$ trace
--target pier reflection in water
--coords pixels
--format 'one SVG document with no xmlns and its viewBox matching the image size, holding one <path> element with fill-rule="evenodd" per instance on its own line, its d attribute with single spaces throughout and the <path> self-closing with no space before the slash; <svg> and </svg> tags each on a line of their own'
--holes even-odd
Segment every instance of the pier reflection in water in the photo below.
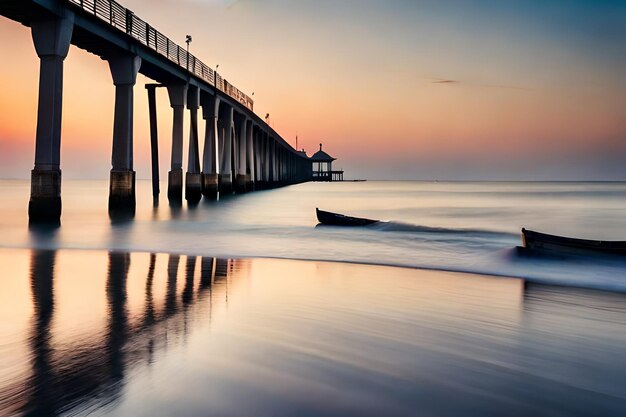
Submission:
<svg viewBox="0 0 626 417">
<path fill-rule="evenodd" d="M 521 280 L 392 268 L 312 262 L 261 260 L 231 260 L 179 255 L 84 251 L 0 250 L 0 265 L 4 265 L 0 289 L 0 415 L 56 416 L 61 415 L 272 415 L 480 415 L 493 414 L 520 415 L 617 415 L 626 408 L 626 295 L 529 284 Z"/>
<path fill-rule="evenodd" d="M 32 250 L 30 257 L 30 283 L 33 309 L 32 330 L 24 341 L 30 350 L 30 358 L 13 357 L 13 367 L 31 367 L 30 371 L 23 369 L 0 379 L 0 415 L 18 413 L 35 416 L 57 416 L 71 409 L 79 414 L 114 403 L 121 395 L 126 374 L 137 365 L 153 363 L 155 351 L 167 349 L 170 344 L 184 343 L 190 321 L 199 321 L 210 318 L 211 296 L 213 288 L 220 298 L 221 277 L 215 277 L 215 266 L 233 262 L 225 259 L 202 258 L 200 274 L 196 274 L 197 257 L 186 257 L 186 269 L 180 272 L 178 255 L 81 252 L 77 254 L 68 253 L 75 265 L 57 272 L 58 251 Z M 86 268 L 78 258 L 86 257 L 88 262 L 104 256 L 109 259 L 104 288 L 100 293 L 106 296 L 106 322 L 93 315 L 99 304 L 97 286 L 103 282 L 98 279 L 98 261 Z M 137 301 L 138 287 L 130 288 L 128 283 L 131 259 L 140 263 L 132 278 L 138 278 L 145 265 L 145 284 L 143 306 Z M 67 297 L 83 297 L 82 307 L 69 311 L 59 308 L 59 300 Z M 155 286 L 163 275 L 167 276 L 165 297 L 155 296 Z M 166 274 L 161 274 L 158 263 L 167 258 Z M 185 276 L 184 289 L 177 285 L 177 278 L 182 272 Z M 66 314 L 75 315 L 67 326 L 56 321 L 67 318 Z M 76 292 L 70 288 L 78 280 L 84 281 Z M 18 341 L 3 336 L 2 345 Z M 5 293 L 2 298 L 5 305 L 11 295 Z M 79 328 L 73 326 L 82 321 Z M 17 275 L 12 278 L 18 280 L 21 276 Z M 63 282 L 66 277 L 72 282 Z M 20 349 L 9 349 L 9 353 Z"/>
</svg>

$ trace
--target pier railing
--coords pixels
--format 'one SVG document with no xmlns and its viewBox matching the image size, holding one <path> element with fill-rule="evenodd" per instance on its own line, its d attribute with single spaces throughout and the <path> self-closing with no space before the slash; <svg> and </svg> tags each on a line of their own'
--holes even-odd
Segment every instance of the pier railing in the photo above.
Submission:
<svg viewBox="0 0 626 417">
<path fill-rule="evenodd" d="M 212 69 L 183 48 L 179 46 L 132 12 L 113 0 L 67 0 L 82 9 L 106 22 L 110 25 L 124 32 L 144 45 L 218 89 L 239 102 L 253 111 L 253 100 L 224 79 Z"/>
</svg>

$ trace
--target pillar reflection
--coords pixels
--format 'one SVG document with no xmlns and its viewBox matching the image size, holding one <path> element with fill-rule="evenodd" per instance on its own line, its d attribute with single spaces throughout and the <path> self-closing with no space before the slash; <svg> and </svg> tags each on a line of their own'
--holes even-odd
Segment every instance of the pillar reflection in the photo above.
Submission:
<svg viewBox="0 0 626 417">
<path fill-rule="evenodd" d="M 12 400 L 12 410 L 17 414 L 37 416 L 53 416 L 71 413 L 80 415 L 87 410 L 80 407 L 101 407 L 121 398 L 130 368 L 143 364 L 149 366 L 155 359 L 155 351 L 166 349 L 170 343 L 184 343 L 194 324 L 200 320 L 211 320 L 211 291 L 214 281 L 225 285 L 229 272 L 230 260 L 202 257 L 200 263 L 200 280 L 196 287 L 194 281 L 198 258 L 190 256 L 185 259 L 185 284 L 182 291 L 177 291 L 180 256 L 151 254 L 144 274 L 143 309 L 131 309 L 128 285 L 132 257 L 129 253 L 113 252 L 107 253 L 106 285 L 98 292 L 106 301 L 106 324 L 100 328 L 86 327 L 87 335 L 76 335 L 59 340 L 51 323 L 63 319 L 64 313 L 58 317 L 56 304 L 66 296 L 67 286 L 57 285 L 57 293 L 61 290 L 64 294 L 55 294 L 55 281 L 67 275 L 85 274 L 88 270 L 81 270 L 81 264 L 61 264 L 70 267 L 58 269 L 56 251 L 34 250 L 31 257 L 30 280 L 34 315 L 29 345 L 32 357 L 31 376 L 26 380 L 13 382 L 9 390 L 24 393 Z M 155 297 L 155 288 L 160 276 L 167 280 L 164 296 Z M 166 268 L 159 270 L 159 256 L 168 256 Z M 137 311 L 137 320 L 131 317 L 131 311 Z M 158 314 L 159 306 L 163 306 L 163 314 Z M 55 339 L 63 348 L 55 348 Z M 203 309 L 203 305 L 209 307 L 209 311 Z M 81 314 L 78 310 L 69 314 Z M 59 321 L 60 329 L 64 324 Z"/>
<path fill-rule="evenodd" d="M 200 291 L 205 289 L 210 288 L 215 278 L 215 258 L 207 257 L 202 257 L 201 262 L 201 268 Z"/>
<path fill-rule="evenodd" d="M 156 259 L 157 255 L 151 252 L 149 267 L 146 282 L 144 302 L 145 302 L 144 317 L 143 322 L 144 326 L 149 326 L 155 322 L 155 312 L 153 290 L 154 274 L 155 276 Z"/>
<path fill-rule="evenodd" d="M 167 287 L 166 300 L 165 307 L 166 315 L 170 315 L 176 311 L 176 292 L 177 280 L 178 268 L 180 260 L 180 255 L 169 255 L 167 270 Z"/>
<path fill-rule="evenodd" d="M 107 339 L 107 351 L 109 358 L 109 364 L 110 374 L 114 381 L 118 381 L 122 379 L 124 375 L 124 352 L 123 348 L 128 336 L 128 319 L 126 286 L 127 282 L 128 273 L 130 266 L 130 253 L 123 253 L 109 252 L 109 266 L 106 290 L 108 303 L 109 323 Z"/>
<path fill-rule="evenodd" d="M 186 263 L 185 286 L 183 290 L 182 297 L 182 302 L 185 306 L 191 303 L 193 299 L 193 285 L 196 263 L 196 256 L 188 256 Z"/>
<path fill-rule="evenodd" d="M 31 396 L 28 402 L 29 408 L 26 415 L 56 415 L 58 408 L 57 398 L 48 388 L 56 380 L 52 362 L 53 349 L 51 340 L 52 336 L 50 327 L 54 311 L 54 269 L 56 257 L 56 251 L 40 250 L 33 250 L 31 256 L 31 272 L 30 277 L 33 303 L 34 307 L 34 317 L 33 330 L 31 338 L 31 347 L 33 354 L 33 374 L 31 382 Z"/>
</svg>

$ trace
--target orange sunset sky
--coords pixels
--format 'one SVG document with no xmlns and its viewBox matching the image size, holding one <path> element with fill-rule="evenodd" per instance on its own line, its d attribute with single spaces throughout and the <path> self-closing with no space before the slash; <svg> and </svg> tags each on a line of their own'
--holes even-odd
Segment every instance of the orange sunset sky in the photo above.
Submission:
<svg viewBox="0 0 626 417">
<path fill-rule="evenodd" d="M 256 114 L 270 113 L 270 124 L 294 146 L 296 137 L 310 155 L 322 141 L 348 177 L 392 179 L 491 179 L 626 180 L 626 16 L 626 1 L 404 1 L 249 0 L 235 1 L 197 0 L 122 0 L 122 4 L 183 46 L 186 33 L 194 36 L 191 51 L 213 69 L 219 63 L 219 73 L 248 95 L 254 92 Z M 107 63 L 73 46 L 65 63 L 62 153 L 63 178 L 109 178 L 114 90 Z M 28 178 L 33 165 L 39 64 L 29 29 L 5 18 L 0 18 L 0 81 L 0 178 Z M 143 84 L 152 81 L 140 75 L 135 91 L 135 168 L 139 178 L 150 178 L 150 161 L 147 98 Z M 169 168 L 171 113 L 165 92 L 159 91 L 158 103 L 161 167 L 163 175 Z"/>
</svg>

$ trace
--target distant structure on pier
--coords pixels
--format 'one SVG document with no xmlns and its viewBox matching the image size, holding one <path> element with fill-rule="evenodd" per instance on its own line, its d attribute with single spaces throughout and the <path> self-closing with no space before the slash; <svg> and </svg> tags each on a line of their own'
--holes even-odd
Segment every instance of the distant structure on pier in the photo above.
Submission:
<svg viewBox="0 0 626 417">
<path fill-rule="evenodd" d="M 323 146 L 321 142 L 319 151 L 312 155 L 310 158 L 313 167 L 312 176 L 312 181 L 325 181 L 329 182 L 334 181 L 343 181 L 343 170 L 333 171 L 332 168 L 332 163 L 337 159 L 322 150 Z"/>
</svg>

